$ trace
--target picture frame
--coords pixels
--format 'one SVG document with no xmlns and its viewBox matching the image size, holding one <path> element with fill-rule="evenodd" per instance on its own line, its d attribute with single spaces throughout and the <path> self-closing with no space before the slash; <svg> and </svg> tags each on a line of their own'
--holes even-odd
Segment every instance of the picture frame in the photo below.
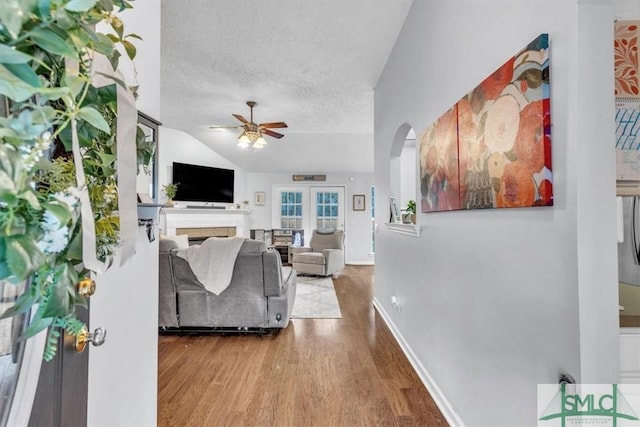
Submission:
<svg viewBox="0 0 640 427">
<path fill-rule="evenodd" d="M 389 197 L 390 207 L 390 223 L 402 223 L 401 219 L 399 206 L 396 197 L 392 196 Z"/>
<path fill-rule="evenodd" d="M 153 204 L 154 202 L 150 194 L 146 193 L 137 193 L 138 198 L 138 202 L 144 204 Z"/>
<path fill-rule="evenodd" d="M 254 204 L 257 206 L 264 206 L 265 204 L 265 202 L 266 196 L 264 191 L 256 191 L 254 195 Z"/>
<path fill-rule="evenodd" d="M 353 195 L 353 211 L 365 211 L 366 208 L 365 203 L 365 195 L 363 194 L 357 194 Z"/>
</svg>

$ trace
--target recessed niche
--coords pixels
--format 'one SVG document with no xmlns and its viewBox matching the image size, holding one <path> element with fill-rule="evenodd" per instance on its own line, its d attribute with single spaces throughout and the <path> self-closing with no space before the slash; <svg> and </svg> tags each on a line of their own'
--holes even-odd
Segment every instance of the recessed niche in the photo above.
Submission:
<svg viewBox="0 0 640 427">
<path fill-rule="evenodd" d="M 415 215 L 411 216 L 407 216 L 406 209 L 410 201 L 416 202 L 418 184 L 417 173 L 417 153 L 416 134 L 414 130 L 410 125 L 405 123 L 398 128 L 392 146 L 390 157 L 390 172 L 389 183 L 390 195 L 396 198 L 400 212 L 399 226 L 403 222 L 414 229 Z M 394 218 L 390 215 L 390 223 L 394 223 Z M 394 231 L 397 227 L 393 227 L 388 229 Z"/>
</svg>

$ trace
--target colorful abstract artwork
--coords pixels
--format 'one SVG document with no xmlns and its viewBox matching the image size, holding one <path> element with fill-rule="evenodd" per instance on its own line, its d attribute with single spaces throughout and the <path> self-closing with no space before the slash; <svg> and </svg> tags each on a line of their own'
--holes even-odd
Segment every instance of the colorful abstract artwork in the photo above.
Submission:
<svg viewBox="0 0 640 427">
<path fill-rule="evenodd" d="M 469 209 L 553 206 L 551 154 L 550 91 L 549 80 L 548 34 L 542 34 L 483 81 L 424 131 L 419 137 L 421 204 L 421 212 L 430 212 Z"/>
<path fill-rule="evenodd" d="M 638 48 L 640 36 L 640 21 L 616 21 L 615 26 L 614 48 L 615 98 L 616 148 L 616 176 L 618 180 L 629 180 L 636 181 L 640 179 L 640 91 L 638 55 Z"/>
<path fill-rule="evenodd" d="M 640 88 L 638 72 L 638 44 L 640 21 L 616 21 L 615 26 L 614 51 L 615 75 L 615 97 L 631 97 L 637 99 L 640 95 Z"/>
</svg>

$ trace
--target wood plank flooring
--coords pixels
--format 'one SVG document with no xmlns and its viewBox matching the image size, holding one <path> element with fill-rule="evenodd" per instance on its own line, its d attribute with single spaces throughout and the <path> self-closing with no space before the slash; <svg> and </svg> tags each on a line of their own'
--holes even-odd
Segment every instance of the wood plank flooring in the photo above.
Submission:
<svg viewBox="0 0 640 427">
<path fill-rule="evenodd" d="M 640 316 L 634 315 L 621 315 L 619 316 L 620 322 L 620 327 L 640 327 Z"/>
<path fill-rule="evenodd" d="M 278 334 L 264 337 L 227 335 L 189 336 L 160 336 L 159 343 L 158 426 L 443 426 L 447 423 L 381 318 L 372 306 L 373 266 L 348 266 L 334 281 L 343 319 L 293 319 L 285 330 Z"/>
</svg>

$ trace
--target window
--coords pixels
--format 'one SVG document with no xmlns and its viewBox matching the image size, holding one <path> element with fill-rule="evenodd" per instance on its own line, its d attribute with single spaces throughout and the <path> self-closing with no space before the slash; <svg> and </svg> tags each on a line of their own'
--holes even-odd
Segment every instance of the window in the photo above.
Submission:
<svg viewBox="0 0 640 427">
<path fill-rule="evenodd" d="M 371 253 L 375 254 L 375 187 L 371 185 L 371 204 L 370 202 L 371 210 Z"/>
<path fill-rule="evenodd" d="M 337 228 L 338 224 L 338 217 L 339 203 L 338 192 L 322 192 L 318 191 L 316 197 L 316 228 L 320 229 L 323 228 Z"/>
<path fill-rule="evenodd" d="M 302 228 L 302 192 L 292 191 L 283 191 L 281 194 L 281 198 L 280 227 L 284 229 L 298 229 Z"/>
<path fill-rule="evenodd" d="M 273 186 L 272 229 L 304 230 L 306 236 L 311 236 L 312 230 L 319 228 L 344 228 L 345 205 L 344 200 L 345 189 L 341 186 L 319 186 L 301 185 L 297 186 Z"/>
</svg>

